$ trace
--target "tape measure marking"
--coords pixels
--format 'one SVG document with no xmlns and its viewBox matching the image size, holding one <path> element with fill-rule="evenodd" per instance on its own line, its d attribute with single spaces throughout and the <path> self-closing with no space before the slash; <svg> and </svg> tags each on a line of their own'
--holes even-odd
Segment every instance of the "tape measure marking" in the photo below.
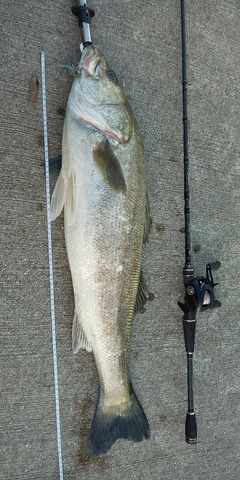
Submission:
<svg viewBox="0 0 240 480">
<path fill-rule="evenodd" d="M 42 88 L 43 125 L 44 131 L 44 145 L 45 163 L 46 185 L 47 216 L 48 249 L 49 263 L 50 291 L 51 316 L 52 328 L 53 363 L 54 367 L 54 375 L 55 397 L 56 416 L 57 438 L 58 457 L 59 465 L 59 476 L 60 480 L 63 480 L 63 473 L 62 452 L 61 441 L 60 418 L 59 400 L 58 379 L 57 356 L 56 336 L 55 319 L 54 287 L 52 247 L 51 225 L 50 214 L 50 190 L 49 167 L 48 142 L 47 123 L 46 96 L 45 66 L 45 54 L 42 50 L 41 55 Z"/>
</svg>

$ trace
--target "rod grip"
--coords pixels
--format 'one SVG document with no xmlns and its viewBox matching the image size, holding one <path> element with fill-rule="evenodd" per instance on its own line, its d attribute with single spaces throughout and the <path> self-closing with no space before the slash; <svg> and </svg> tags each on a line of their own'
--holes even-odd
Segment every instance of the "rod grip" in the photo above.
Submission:
<svg viewBox="0 0 240 480">
<path fill-rule="evenodd" d="M 196 444 L 197 442 L 197 428 L 196 417 L 195 413 L 190 413 L 188 412 L 186 417 L 185 428 L 185 439 L 187 443 L 192 444 Z"/>
<path fill-rule="evenodd" d="M 189 353 L 193 353 L 194 351 L 195 335 L 196 321 L 191 321 L 183 320 L 184 337 L 185 341 L 186 352 Z"/>
</svg>

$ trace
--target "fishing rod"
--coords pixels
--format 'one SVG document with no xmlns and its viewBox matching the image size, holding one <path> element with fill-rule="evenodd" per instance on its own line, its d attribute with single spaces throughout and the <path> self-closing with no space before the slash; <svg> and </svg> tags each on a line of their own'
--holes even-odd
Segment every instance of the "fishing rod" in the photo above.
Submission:
<svg viewBox="0 0 240 480">
<path fill-rule="evenodd" d="M 87 45 L 92 45 L 90 27 L 91 19 L 95 14 L 94 10 L 86 5 L 86 1 L 84 0 L 80 0 L 78 4 L 74 5 L 71 9 L 72 13 L 78 18 L 79 27 L 82 33 L 82 36 L 83 42 L 80 47 L 82 51 Z"/>
<path fill-rule="evenodd" d="M 212 274 L 212 270 L 218 270 L 222 264 L 218 261 L 206 265 L 206 276 L 194 276 L 194 270 L 191 261 L 190 215 L 189 179 L 188 176 L 189 163 L 188 152 L 188 126 L 187 103 L 187 66 L 186 43 L 185 10 L 185 1 L 181 0 L 181 21 L 182 43 L 182 87 L 183 109 L 183 141 L 184 163 L 184 200 L 185 206 L 184 210 L 185 218 L 185 264 L 183 268 L 183 279 L 185 290 L 185 299 L 184 303 L 178 302 L 178 304 L 184 313 L 183 318 L 183 326 L 187 359 L 188 397 L 188 407 L 185 425 L 185 439 L 188 444 L 195 444 L 197 441 L 197 427 L 196 416 L 194 411 L 193 390 L 193 357 L 195 340 L 196 318 L 197 311 L 205 312 L 210 308 L 216 308 L 221 307 L 221 303 L 215 299 L 213 290 L 216 285 L 213 280 Z"/>
</svg>

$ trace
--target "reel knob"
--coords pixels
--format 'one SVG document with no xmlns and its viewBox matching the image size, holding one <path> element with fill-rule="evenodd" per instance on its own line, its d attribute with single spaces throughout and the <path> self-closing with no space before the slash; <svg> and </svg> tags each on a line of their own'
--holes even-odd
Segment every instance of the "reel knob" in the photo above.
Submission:
<svg viewBox="0 0 240 480">
<path fill-rule="evenodd" d="M 221 266 L 221 265 L 220 261 L 218 261 L 208 264 L 209 265 L 211 270 L 218 270 Z"/>
</svg>

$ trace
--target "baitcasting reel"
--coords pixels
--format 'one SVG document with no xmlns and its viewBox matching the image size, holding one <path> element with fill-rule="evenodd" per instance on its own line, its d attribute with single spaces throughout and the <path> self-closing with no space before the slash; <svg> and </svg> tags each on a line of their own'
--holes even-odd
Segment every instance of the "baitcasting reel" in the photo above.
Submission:
<svg viewBox="0 0 240 480">
<path fill-rule="evenodd" d="M 217 308 L 221 307 L 221 303 L 215 299 L 213 288 L 219 283 L 214 283 L 212 275 L 212 270 L 218 270 L 222 264 L 218 261 L 215 262 L 207 264 L 206 269 L 206 277 L 201 276 L 195 277 L 189 275 L 189 269 L 188 271 L 188 275 L 184 275 L 185 293 L 185 303 L 178 302 L 178 304 L 184 313 L 183 319 L 188 320 L 196 320 L 196 312 L 200 311 L 201 312 L 205 311 L 211 308 Z"/>
</svg>

